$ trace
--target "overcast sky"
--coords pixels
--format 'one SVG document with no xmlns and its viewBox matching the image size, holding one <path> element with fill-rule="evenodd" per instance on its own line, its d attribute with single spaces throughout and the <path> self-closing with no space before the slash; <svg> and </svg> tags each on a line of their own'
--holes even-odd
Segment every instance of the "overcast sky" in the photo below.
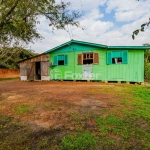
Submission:
<svg viewBox="0 0 150 150">
<path fill-rule="evenodd" d="M 74 9 L 77 10 L 83 14 L 80 20 L 80 28 L 69 26 L 70 36 L 68 31 L 60 30 L 56 30 L 53 32 L 44 18 L 40 18 L 40 23 L 37 28 L 39 32 L 44 38 L 42 41 L 35 41 L 34 44 L 30 44 L 31 49 L 38 53 L 43 53 L 43 52 L 66 42 L 71 39 L 83 41 L 101 44 L 112 46 L 110 45 L 120 45 L 124 46 L 129 45 L 141 45 L 145 43 L 150 43 L 150 26 L 145 28 L 145 32 L 140 32 L 138 36 L 137 35 L 134 41 L 131 36 L 133 31 L 140 28 L 140 25 L 148 21 L 150 17 L 150 0 L 139 0 L 141 1 L 133 0 L 61 0 L 66 2 L 70 1 L 71 3 L 70 9 Z M 81 29 L 83 26 L 84 30 Z M 71 34 L 71 38 L 70 37 Z"/>
</svg>

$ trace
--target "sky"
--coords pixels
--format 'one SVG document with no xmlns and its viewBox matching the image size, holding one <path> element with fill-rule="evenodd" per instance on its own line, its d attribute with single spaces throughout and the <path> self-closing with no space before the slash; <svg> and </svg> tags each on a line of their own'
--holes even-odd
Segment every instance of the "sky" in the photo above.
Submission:
<svg viewBox="0 0 150 150">
<path fill-rule="evenodd" d="M 139 0 L 141 1 L 133 0 L 61 0 L 65 2 L 71 2 L 70 10 L 76 10 L 83 14 L 79 20 L 80 26 L 79 28 L 70 25 L 66 27 L 66 30 L 54 30 L 52 33 L 52 28 L 48 26 L 48 22 L 44 17 L 40 18 L 40 24 L 37 25 L 38 32 L 42 35 L 44 39 L 35 41 L 29 44 L 30 49 L 34 50 L 37 53 L 42 53 L 50 49 L 60 45 L 71 40 L 71 39 L 88 42 L 106 45 L 111 46 L 137 46 L 142 45 L 145 43 L 150 43 L 150 26 L 145 28 L 145 32 L 141 32 L 137 35 L 133 41 L 132 36 L 132 32 L 137 29 L 140 29 L 141 24 L 149 21 L 150 15 L 150 0 Z M 58 4 L 60 0 L 57 0 Z"/>
</svg>

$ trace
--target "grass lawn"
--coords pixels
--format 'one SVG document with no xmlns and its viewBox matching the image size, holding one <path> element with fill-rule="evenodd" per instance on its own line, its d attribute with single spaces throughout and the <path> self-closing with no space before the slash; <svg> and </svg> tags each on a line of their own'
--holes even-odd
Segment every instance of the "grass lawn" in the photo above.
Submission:
<svg viewBox="0 0 150 150">
<path fill-rule="evenodd" d="M 118 84 L 106 84 L 95 82 L 92 83 L 82 82 L 22 82 L 15 80 L 11 80 L 9 81 L 0 81 L 0 150 L 150 150 L 150 86 L 149 86 Z"/>
</svg>

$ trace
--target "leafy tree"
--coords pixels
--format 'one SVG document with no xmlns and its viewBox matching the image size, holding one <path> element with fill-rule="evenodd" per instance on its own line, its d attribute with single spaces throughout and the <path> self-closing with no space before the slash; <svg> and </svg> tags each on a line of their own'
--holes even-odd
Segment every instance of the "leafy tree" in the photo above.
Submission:
<svg viewBox="0 0 150 150">
<path fill-rule="evenodd" d="M 149 26 L 150 24 L 150 19 L 149 17 L 149 21 L 141 25 L 141 28 L 134 31 L 132 35 L 132 38 L 135 39 L 135 35 L 138 35 L 140 31 L 143 32 L 144 32 L 145 28 L 145 26 Z"/>
<path fill-rule="evenodd" d="M 150 19 L 149 17 L 149 21 L 144 23 L 141 25 L 140 29 L 135 30 L 132 35 L 132 39 L 134 40 L 136 35 L 138 35 L 140 31 L 143 32 L 144 32 L 145 28 L 145 26 L 149 26 L 150 24 Z M 140 0 L 136 0 L 138 1 Z"/>
<path fill-rule="evenodd" d="M 31 50 L 27 50 L 19 47 L 11 48 L 4 47 L 0 49 L 0 68 L 19 68 L 19 66 L 17 62 L 23 59 L 27 59 L 31 57 L 36 55 L 36 53 L 35 53 Z"/>
<path fill-rule="evenodd" d="M 38 18 L 40 17 L 44 17 L 48 20 L 49 26 L 52 26 L 53 28 L 60 29 L 65 29 L 65 25 L 69 24 L 78 26 L 78 23 L 77 18 L 79 17 L 79 13 L 74 11 L 69 11 L 68 7 L 69 7 L 70 3 L 61 2 L 57 4 L 55 0 L 0 0 L 0 46 L 4 45 L 5 44 L 15 44 L 19 45 L 19 41 L 27 43 L 32 42 L 34 38 L 35 39 L 41 38 L 40 34 L 37 31 L 36 26 L 39 22 L 40 23 Z"/>
<path fill-rule="evenodd" d="M 147 50 L 144 54 L 144 61 L 145 59 L 144 68 L 144 77 L 146 81 L 150 81 L 150 50 Z M 148 43 L 146 43 L 142 45 L 146 46 L 150 46 L 150 44 Z"/>
<path fill-rule="evenodd" d="M 144 55 L 145 61 L 146 63 L 150 63 L 150 50 L 147 50 Z M 150 44 L 148 43 L 146 43 L 142 45 L 146 46 L 150 46 Z"/>
</svg>

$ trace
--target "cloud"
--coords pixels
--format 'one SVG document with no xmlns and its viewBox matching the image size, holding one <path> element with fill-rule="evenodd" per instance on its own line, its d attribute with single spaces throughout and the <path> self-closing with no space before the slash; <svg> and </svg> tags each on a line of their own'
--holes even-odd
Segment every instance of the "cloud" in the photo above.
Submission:
<svg viewBox="0 0 150 150">
<path fill-rule="evenodd" d="M 95 1 L 91 0 L 73 0 L 69 1 L 71 2 L 71 8 L 76 9 L 83 11 L 87 11 L 99 8 L 99 6 L 103 6 L 107 1 L 108 0 L 93 0 Z M 67 0 L 63 0 L 66 2 L 67 2 Z"/>
<path fill-rule="evenodd" d="M 146 27 L 145 32 L 140 32 L 138 36 L 137 35 L 134 41 L 131 36 L 133 31 L 140 28 L 140 25 L 148 21 L 150 12 L 149 7 L 149 0 L 145 1 L 127 0 L 121 0 L 123 1 L 117 0 L 94 0 L 94 2 L 91 0 L 81 0 L 81 2 L 76 0 L 72 0 L 73 9 L 80 9 L 82 3 L 82 8 L 84 12 L 84 16 L 80 20 L 80 27 L 78 28 L 70 26 L 66 26 L 66 30 L 56 30 L 52 33 L 52 28 L 48 26 L 48 23 L 45 18 L 40 18 L 40 23 L 37 27 L 39 33 L 45 38 L 41 41 L 35 41 L 35 44 L 30 44 L 31 48 L 37 52 L 40 53 L 64 43 L 72 39 L 96 43 L 102 44 L 113 45 L 141 45 L 145 43 L 150 43 L 150 27 Z M 112 18 L 115 17 L 115 22 L 110 16 L 110 21 L 104 21 L 106 13 L 109 13 Z M 121 25 L 117 22 L 123 22 Z"/>
<path fill-rule="evenodd" d="M 112 11 L 115 11 L 115 15 L 116 21 L 121 22 L 121 21 L 125 22 L 137 20 L 138 19 L 144 15 L 150 13 L 150 2 L 149 0 L 143 1 L 144 0 L 139 1 L 133 0 L 120 0 L 122 1 L 116 0 L 108 0 L 107 3 L 107 5 L 106 12 L 109 13 Z"/>
</svg>

